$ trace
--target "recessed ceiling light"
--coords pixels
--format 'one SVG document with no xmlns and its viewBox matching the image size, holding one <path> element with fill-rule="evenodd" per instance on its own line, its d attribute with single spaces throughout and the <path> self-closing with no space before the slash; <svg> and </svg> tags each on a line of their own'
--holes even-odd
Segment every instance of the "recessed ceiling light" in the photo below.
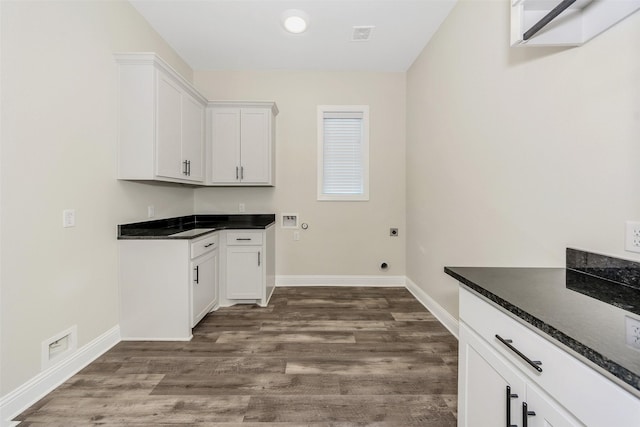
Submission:
<svg viewBox="0 0 640 427">
<path fill-rule="evenodd" d="M 297 10 L 287 10 L 283 15 L 283 24 L 286 30 L 291 33 L 296 34 L 302 33 L 307 29 L 308 25 L 308 18 L 307 14 L 301 11 Z"/>
</svg>

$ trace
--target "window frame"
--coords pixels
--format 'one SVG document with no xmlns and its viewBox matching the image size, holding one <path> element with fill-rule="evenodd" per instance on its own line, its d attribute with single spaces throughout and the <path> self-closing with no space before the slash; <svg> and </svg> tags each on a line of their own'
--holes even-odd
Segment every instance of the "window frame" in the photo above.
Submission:
<svg viewBox="0 0 640 427">
<path fill-rule="evenodd" d="M 317 201 L 369 201 L 369 166 L 370 156 L 369 149 L 370 145 L 369 140 L 369 127 L 370 123 L 369 118 L 369 105 L 319 105 L 317 108 L 317 130 L 318 134 L 317 143 Z M 325 113 L 362 113 L 362 133 L 361 138 L 362 155 L 361 159 L 363 190 L 361 194 L 327 194 L 323 192 L 324 186 L 324 119 Z"/>
</svg>

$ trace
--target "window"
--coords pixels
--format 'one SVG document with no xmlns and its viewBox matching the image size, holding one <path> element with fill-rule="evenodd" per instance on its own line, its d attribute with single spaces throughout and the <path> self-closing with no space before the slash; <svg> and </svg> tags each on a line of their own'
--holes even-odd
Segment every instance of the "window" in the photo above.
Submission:
<svg viewBox="0 0 640 427">
<path fill-rule="evenodd" d="M 369 106 L 318 106 L 318 200 L 328 200 L 365 201 L 369 200 Z"/>
</svg>

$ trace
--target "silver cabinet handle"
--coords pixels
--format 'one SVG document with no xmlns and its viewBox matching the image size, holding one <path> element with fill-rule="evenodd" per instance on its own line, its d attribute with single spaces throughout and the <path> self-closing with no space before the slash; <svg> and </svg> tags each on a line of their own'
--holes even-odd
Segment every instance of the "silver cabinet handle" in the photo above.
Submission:
<svg viewBox="0 0 640 427">
<path fill-rule="evenodd" d="M 191 161 L 189 160 L 187 160 L 187 175 L 190 176 L 191 174 Z"/>
<path fill-rule="evenodd" d="M 261 253 L 262 252 L 258 251 L 258 266 L 262 265 L 261 264 Z"/>
<path fill-rule="evenodd" d="M 496 334 L 495 337 L 517 355 L 537 371 L 541 373 L 543 372 L 543 369 L 539 366 L 543 363 L 540 361 L 534 361 L 530 359 L 511 344 L 513 340 L 509 339 L 505 339 Z"/>
<path fill-rule="evenodd" d="M 244 178 L 244 173 L 243 171 L 244 169 L 242 165 L 240 168 L 240 177 L 242 181 Z"/>
<path fill-rule="evenodd" d="M 236 180 L 240 179 L 239 178 L 239 168 L 240 167 L 236 166 Z"/>
<path fill-rule="evenodd" d="M 236 238 L 236 241 L 250 241 L 253 239 L 249 238 Z"/>
<path fill-rule="evenodd" d="M 204 244 L 204 248 L 207 248 L 213 245 L 214 245 L 214 243 L 210 243 L 205 245 Z"/>
<path fill-rule="evenodd" d="M 195 277 L 194 282 L 197 284 L 199 284 L 199 266 L 197 266 L 194 268 L 195 272 Z"/>
<path fill-rule="evenodd" d="M 182 170 L 183 175 L 188 175 L 187 166 L 187 160 L 185 160 L 181 163 L 183 163 L 183 172 Z"/>
</svg>

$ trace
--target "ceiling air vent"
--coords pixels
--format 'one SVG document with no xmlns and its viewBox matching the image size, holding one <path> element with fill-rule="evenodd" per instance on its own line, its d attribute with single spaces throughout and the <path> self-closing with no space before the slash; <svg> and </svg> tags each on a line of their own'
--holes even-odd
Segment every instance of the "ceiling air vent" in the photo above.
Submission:
<svg viewBox="0 0 640 427">
<path fill-rule="evenodd" d="M 352 41 L 369 41 L 371 37 L 373 30 L 376 26 L 354 26 L 353 29 Z"/>
</svg>

